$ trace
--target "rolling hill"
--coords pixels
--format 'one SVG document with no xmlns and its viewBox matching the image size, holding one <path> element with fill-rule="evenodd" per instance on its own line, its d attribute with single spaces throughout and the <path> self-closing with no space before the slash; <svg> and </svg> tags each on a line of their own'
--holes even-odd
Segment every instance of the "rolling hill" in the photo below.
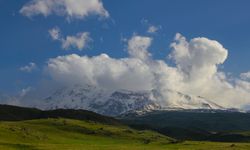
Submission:
<svg viewBox="0 0 250 150">
<path fill-rule="evenodd" d="M 246 150 L 250 148 L 250 143 L 224 143 L 212 142 L 178 141 L 158 133 L 147 130 L 136 130 L 123 125 L 109 125 L 91 121 L 76 120 L 60 118 L 52 118 L 50 119 L 43 119 L 20 121 L 0 121 L 0 149 L 7 150 L 55 150 L 53 149 L 70 150 L 74 149 L 77 150 L 131 150 L 163 150 L 167 149 L 172 150 L 180 149 L 191 150 L 204 150 L 208 149 L 219 150 L 229 149 L 230 150 Z"/>
<path fill-rule="evenodd" d="M 116 119 L 97 114 L 93 112 L 82 110 L 73 110 L 71 109 L 67 110 L 63 109 L 44 111 L 38 109 L 4 105 L 0 105 L 0 149 L 59 149 L 57 148 L 64 149 L 110 149 L 112 146 L 115 150 L 119 147 L 123 147 L 127 149 L 132 146 L 141 149 L 147 145 L 151 148 L 163 144 L 163 145 L 176 142 L 176 140 L 152 131 L 139 131 L 123 125 Z"/>
<path fill-rule="evenodd" d="M 84 121 L 59 118 L 61 119 L 56 119 L 42 119 L 25 121 L 11 122 L 0 122 L 0 149 L 87 149 L 116 149 L 119 147 L 124 147 L 126 150 L 130 147 L 146 147 L 147 144 L 150 149 L 156 146 L 168 144 L 174 142 L 174 140 L 166 136 L 150 131 L 138 131 L 125 126 L 117 126 L 104 124 L 91 121 Z"/>
<path fill-rule="evenodd" d="M 126 124 L 132 127 L 139 129 L 151 129 L 180 140 L 184 140 L 217 141 L 223 141 L 232 142 L 241 141 L 250 142 L 250 135 L 244 135 L 240 133 L 242 133 L 250 131 L 250 113 L 246 113 L 222 111 L 215 112 L 179 111 L 155 111 L 143 115 L 131 114 L 124 115 L 120 117 L 121 121 Z"/>
<path fill-rule="evenodd" d="M 90 111 L 84 110 L 64 109 L 60 109 L 43 111 L 35 108 L 28 108 L 15 106 L 7 105 L 0 105 L 0 120 L 5 121 L 18 121 L 36 119 L 56 118 L 64 118 L 80 120 L 86 120 L 98 122 L 108 124 L 120 124 L 119 121 L 111 117 L 101 115 Z"/>
<path fill-rule="evenodd" d="M 19 149 L 27 150 L 31 149 L 48 150 L 58 149 L 67 150 L 77 149 L 100 150 L 131 150 L 129 149 L 138 150 L 150 150 L 155 149 L 159 150 L 168 149 L 179 149 L 192 150 L 197 149 L 204 150 L 209 149 L 222 150 L 227 149 L 238 150 L 236 149 L 245 150 L 250 149 L 250 144 L 246 141 L 236 141 L 228 143 L 220 142 L 198 141 L 184 141 L 180 138 L 177 140 L 174 138 L 167 136 L 167 134 L 159 130 L 162 134 L 152 130 L 148 130 L 149 128 L 142 129 L 142 128 L 135 129 L 124 124 L 119 120 L 94 113 L 89 111 L 81 110 L 71 110 L 64 109 L 45 111 L 32 108 L 27 108 L 5 105 L 0 105 L 0 149 L 9 150 L 21 150 Z M 236 132 L 240 135 L 249 136 L 250 132 Z M 179 133 L 185 135 L 186 130 L 172 130 L 173 131 L 179 131 Z M 130 124 L 131 119 L 126 123 Z"/>
</svg>

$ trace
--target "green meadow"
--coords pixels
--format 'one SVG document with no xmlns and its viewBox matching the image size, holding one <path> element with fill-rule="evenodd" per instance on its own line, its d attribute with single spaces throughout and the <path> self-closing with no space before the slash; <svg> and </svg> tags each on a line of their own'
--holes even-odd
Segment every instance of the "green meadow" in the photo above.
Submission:
<svg viewBox="0 0 250 150">
<path fill-rule="evenodd" d="M 125 150 L 150 150 L 154 149 L 159 150 L 173 149 L 184 150 L 202 149 L 221 150 L 229 149 L 236 150 L 245 150 L 250 149 L 250 143 L 229 143 L 182 141 L 179 141 L 152 131 L 145 130 L 141 131 L 133 129 L 123 125 L 111 125 L 100 123 L 93 121 L 83 121 L 59 118 L 60 119 L 42 119 L 23 121 L 11 121 L 13 122 L 3 121 L 0 122 L 0 150 L 53 150 L 57 149 L 64 150 Z"/>
</svg>

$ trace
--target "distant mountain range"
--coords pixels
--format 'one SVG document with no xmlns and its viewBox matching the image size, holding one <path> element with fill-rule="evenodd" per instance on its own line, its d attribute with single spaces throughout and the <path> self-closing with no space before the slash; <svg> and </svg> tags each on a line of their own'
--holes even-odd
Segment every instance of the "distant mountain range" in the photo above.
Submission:
<svg viewBox="0 0 250 150">
<path fill-rule="evenodd" d="M 142 91 L 116 90 L 112 91 L 89 85 L 82 86 L 78 85 L 73 85 L 75 86 L 70 86 L 61 88 L 56 90 L 47 96 L 45 96 L 39 100 L 34 104 L 25 103 L 21 103 L 21 101 L 25 100 L 25 96 L 20 102 L 18 97 L 0 94 L 0 104 L 6 104 L 17 105 L 24 104 L 20 106 L 34 107 L 45 110 L 62 109 L 82 109 L 96 112 L 97 113 L 110 116 L 118 116 L 126 114 L 135 114 L 139 115 L 155 111 L 181 111 L 204 112 L 231 111 L 236 112 L 241 111 L 237 109 L 233 109 L 225 108 L 203 97 L 185 94 L 177 91 L 171 90 L 167 90 L 168 94 L 172 95 L 173 99 L 167 100 L 169 101 L 162 100 L 161 94 L 156 90 Z"/>
<path fill-rule="evenodd" d="M 127 90 L 123 90 L 109 91 L 93 86 L 88 85 L 84 86 L 74 85 L 76 86 L 67 87 L 56 90 L 56 91 L 42 100 L 40 102 L 36 107 L 47 110 L 62 108 L 63 109 L 83 109 L 93 111 L 105 115 L 114 116 L 118 116 L 124 114 L 130 113 L 145 114 L 143 113 L 159 110 L 169 110 L 181 111 L 185 110 L 204 111 L 210 111 L 221 110 L 225 111 L 230 110 L 218 105 L 211 101 L 201 97 L 188 95 L 177 91 L 169 90 L 168 92 L 173 95 L 174 93 L 175 97 L 172 103 L 165 103 L 159 100 L 161 95 L 155 90 L 147 91 L 138 91 L 136 92 Z"/>
</svg>

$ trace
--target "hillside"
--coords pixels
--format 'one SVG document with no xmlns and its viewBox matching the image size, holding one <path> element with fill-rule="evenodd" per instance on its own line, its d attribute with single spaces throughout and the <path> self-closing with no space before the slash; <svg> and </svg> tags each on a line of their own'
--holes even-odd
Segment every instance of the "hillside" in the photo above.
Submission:
<svg viewBox="0 0 250 150">
<path fill-rule="evenodd" d="M 221 150 L 226 149 L 250 149 L 250 144 L 244 143 L 242 142 L 249 142 L 244 139 L 233 141 L 242 143 L 219 143 L 200 141 L 183 141 L 184 138 L 180 138 L 176 135 L 176 131 L 182 136 L 188 136 L 190 140 L 196 139 L 197 135 L 193 134 L 194 130 L 191 128 L 182 130 L 176 126 L 176 129 L 172 128 L 171 132 L 167 132 L 169 128 L 161 128 L 157 122 L 157 117 L 153 119 L 154 123 L 156 128 L 148 128 L 150 119 L 148 119 L 145 123 L 138 119 L 135 125 L 135 121 L 139 117 L 134 117 L 135 120 L 128 119 L 123 121 L 128 124 L 135 127 L 135 128 L 128 127 L 117 120 L 113 118 L 100 115 L 89 111 L 81 110 L 70 110 L 62 109 L 46 111 L 30 108 L 26 108 L 6 105 L 0 105 L 0 149 L 8 150 L 17 149 L 34 149 L 44 149 L 48 150 L 57 149 L 80 149 L 97 150 L 102 149 L 113 150 L 128 150 L 132 149 L 139 150 L 150 150 L 155 149 L 159 150 L 164 149 L 179 149 L 181 148 L 189 150 L 198 149 L 207 149 L 209 148 Z M 245 131 L 232 133 L 235 134 L 248 137 L 250 133 Z M 194 131 L 199 133 L 198 136 L 204 136 L 203 131 L 201 135 L 199 129 Z M 174 138 L 170 138 L 169 135 L 181 140 L 175 140 Z M 152 130 L 157 130 L 163 134 L 153 131 Z M 161 119 L 164 124 L 165 119 Z M 176 114 L 171 117 L 175 118 Z M 151 130 L 144 130 L 145 129 L 153 129 Z"/>
<path fill-rule="evenodd" d="M 15 106 L 5 105 L 0 105 L 0 120 L 5 121 L 18 121 L 35 119 L 52 118 L 64 118 L 81 120 L 85 120 L 98 122 L 108 124 L 120 124 L 119 121 L 111 117 L 104 116 L 90 111 L 84 110 L 64 109 L 60 109 L 44 111 L 38 109 L 32 108 L 28 108 Z"/>
<path fill-rule="evenodd" d="M 157 111 L 149 113 L 143 115 L 129 114 L 120 118 L 122 122 L 126 123 L 126 124 L 138 129 L 150 129 L 155 130 L 163 134 L 182 140 L 194 140 L 223 141 L 245 141 L 250 142 L 250 137 L 248 133 L 248 135 L 240 134 L 242 133 L 250 131 L 250 113 L 228 112 L 199 112 L 177 111 Z"/>
<path fill-rule="evenodd" d="M 226 112 L 198 112 L 176 111 L 159 111 L 149 112 L 145 114 L 141 115 L 133 114 L 128 114 L 121 116 L 117 119 L 110 117 L 105 116 L 89 111 L 84 110 L 62 109 L 43 111 L 38 109 L 32 108 L 28 108 L 6 105 L 0 105 L 0 121 L 19 121 L 36 119 L 59 118 L 75 119 L 77 120 L 90 121 L 98 123 L 110 125 L 121 126 L 122 123 L 130 126 L 136 129 L 143 130 L 141 129 L 153 130 L 170 137 L 180 140 L 212 141 L 231 142 L 250 142 L 250 134 L 243 134 L 246 132 L 250 131 L 250 113 Z"/>
<path fill-rule="evenodd" d="M 121 126 L 107 125 L 90 121 L 82 121 L 60 118 L 62 119 L 44 119 L 24 121 L 7 122 L 2 120 L 0 123 L 0 149 L 9 150 L 32 150 L 36 149 L 43 150 L 51 150 L 55 149 L 70 150 L 74 149 L 103 150 L 150 150 L 155 149 L 159 150 L 168 149 L 178 149 L 182 148 L 188 150 L 200 149 L 200 150 L 209 148 L 221 150 L 226 149 L 238 149 L 247 150 L 250 146 L 250 144 L 244 143 L 222 143 L 200 142 L 178 142 L 168 137 L 152 131 L 138 131 L 125 126 Z"/>
<path fill-rule="evenodd" d="M 128 146 L 132 145 L 138 146 L 136 145 L 150 144 L 154 145 L 161 144 L 165 144 L 169 143 L 174 140 L 167 137 L 154 132 L 148 131 L 137 131 L 133 129 L 129 128 L 125 126 L 119 126 L 107 125 L 90 121 L 83 121 L 67 119 L 41 119 L 37 120 L 28 121 L 10 122 L 0 122 L 0 149 L 13 148 L 17 148 L 34 149 L 32 148 L 47 149 L 62 148 L 67 149 L 83 147 L 90 149 L 95 149 L 98 145 L 104 148 L 109 145 L 114 147 L 118 145 Z"/>
</svg>

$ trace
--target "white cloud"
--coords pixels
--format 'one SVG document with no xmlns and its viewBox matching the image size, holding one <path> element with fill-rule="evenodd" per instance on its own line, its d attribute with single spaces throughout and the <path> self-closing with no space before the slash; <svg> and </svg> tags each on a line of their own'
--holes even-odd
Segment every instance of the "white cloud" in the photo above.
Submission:
<svg viewBox="0 0 250 150">
<path fill-rule="evenodd" d="M 156 26 L 151 25 L 151 27 L 150 25 L 147 31 L 149 33 L 155 33 L 161 28 Z"/>
<path fill-rule="evenodd" d="M 20 72 L 21 71 L 30 73 L 31 72 L 37 68 L 36 64 L 32 62 L 31 62 L 27 65 L 19 68 Z"/>
<path fill-rule="evenodd" d="M 53 40 L 60 41 L 62 45 L 62 48 L 66 50 L 73 49 L 75 48 L 79 50 L 82 50 L 87 47 L 88 43 L 92 40 L 90 37 L 89 32 L 80 32 L 73 36 L 66 36 L 66 38 L 63 38 L 58 27 L 57 27 L 50 29 L 49 32 L 50 35 Z"/>
<path fill-rule="evenodd" d="M 107 54 L 102 54 L 98 56 L 93 57 L 81 56 L 75 54 L 71 54 L 73 55 L 61 56 L 49 60 L 48 64 L 47 71 L 52 77 L 52 78 L 58 82 L 62 82 L 65 84 L 90 84 L 111 89 L 124 89 L 137 90 L 150 89 L 152 83 L 144 81 L 152 80 L 150 79 L 152 78 L 149 67 L 145 64 L 140 59 L 130 58 L 118 59 L 110 58 Z"/>
<path fill-rule="evenodd" d="M 228 51 L 219 42 L 205 38 L 195 38 L 188 41 L 181 35 L 177 33 L 175 40 L 171 45 L 172 51 L 170 55 L 177 65 L 173 66 L 169 66 L 164 60 L 154 60 L 148 50 L 152 43 L 152 38 L 134 35 L 128 41 L 128 48 L 129 58 L 112 58 L 105 54 L 92 57 L 84 56 L 80 56 L 75 54 L 51 58 L 48 62 L 46 69 L 47 74 L 52 77 L 53 81 L 64 85 L 79 84 L 91 84 L 113 90 L 119 89 L 138 90 L 146 90 L 155 89 L 159 92 L 161 99 L 157 99 L 163 103 L 178 104 L 178 99 L 175 95 L 171 95 L 167 90 L 173 90 L 188 94 L 205 97 L 223 106 L 230 107 L 240 107 L 246 104 L 250 103 L 250 83 L 239 79 L 231 79 L 229 80 L 224 72 L 218 71 L 218 65 L 223 64 L 227 57 Z"/>
<path fill-rule="evenodd" d="M 109 17 L 109 14 L 107 10 L 103 7 L 103 3 L 99 0 L 32 0 L 26 4 L 21 8 L 20 13 L 24 15 L 25 16 L 30 17 L 38 15 L 48 16 L 53 14 L 66 17 L 69 19 L 73 18 L 74 19 L 82 19 L 90 15 L 98 15 L 102 17 Z"/>
<path fill-rule="evenodd" d="M 128 53 L 129 53 L 131 57 L 138 58 L 142 60 L 148 59 L 148 56 L 149 58 L 151 54 L 149 53 L 147 49 L 149 48 L 152 42 L 152 38 L 139 36 L 134 35 L 128 42 Z"/>
<path fill-rule="evenodd" d="M 246 80 L 250 80 L 250 70 L 249 72 L 243 73 L 240 74 L 241 79 Z"/>
<path fill-rule="evenodd" d="M 170 56 L 175 62 L 177 67 L 182 73 L 183 80 L 179 84 L 183 86 L 180 89 L 181 92 L 202 96 L 215 101 L 217 103 L 225 106 L 234 107 L 240 107 L 240 106 L 250 102 L 249 95 L 250 97 L 250 92 L 247 86 L 248 83 L 245 82 L 243 87 L 243 83 L 238 79 L 231 79 L 229 80 L 224 72 L 218 72 L 218 65 L 223 64 L 227 57 L 228 52 L 221 44 L 216 41 L 205 38 L 196 38 L 192 39 L 188 42 L 181 34 L 177 34 L 175 38 L 175 42 L 171 43 L 172 52 Z"/>
<path fill-rule="evenodd" d="M 86 47 L 88 42 L 91 41 L 90 36 L 89 38 L 89 33 L 87 32 L 80 32 L 75 35 L 77 36 L 67 36 L 65 40 L 64 38 L 62 41 L 62 47 L 65 49 L 77 48 L 78 50 L 82 50 Z"/>
<path fill-rule="evenodd" d="M 209 77 L 212 77 L 217 71 L 217 65 L 221 64 L 226 60 L 228 53 L 228 52 L 221 44 L 216 41 L 207 39 L 208 38 L 195 38 L 191 40 L 188 42 L 181 34 L 177 33 L 175 38 L 175 42 L 171 44 L 171 48 L 173 49 L 172 54 L 171 52 L 170 57 L 174 59 L 176 63 L 177 67 L 187 74 L 189 77 L 200 78 L 198 75 Z"/>
</svg>

